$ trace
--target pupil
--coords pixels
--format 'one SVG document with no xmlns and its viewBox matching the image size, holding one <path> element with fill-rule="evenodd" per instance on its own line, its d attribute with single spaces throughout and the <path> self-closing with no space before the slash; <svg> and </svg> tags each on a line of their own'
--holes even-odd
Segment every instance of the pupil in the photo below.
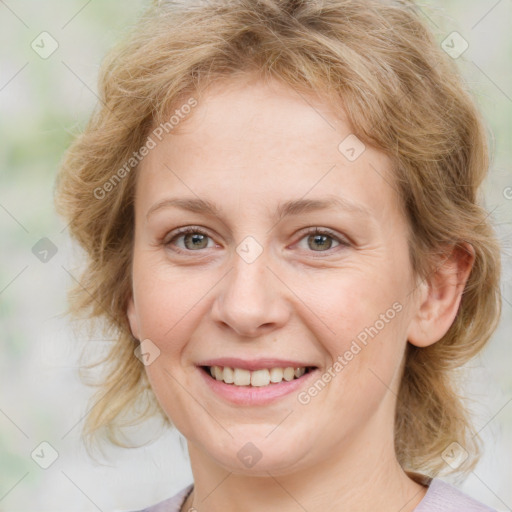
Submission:
<svg viewBox="0 0 512 512">
<path fill-rule="evenodd" d="M 330 237 L 329 237 L 325 235 L 315 235 L 313 236 L 314 242 L 314 244 L 318 244 L 320 247 L 320 249 L 329 249 L 331 245 L 329 241 Z M 309 246 L 314 250 L 318 250 L 317 248 L 313 247 Z"/>
<path fill-rule="evenodd" d="M 200 248 L 204 247 L 204 243 L 201 246 L 201 242 L 205 242 L 206 238 L 205 235 L 199 234 L 195 233 L 197 234 L 190 234 L 186 235 L 185 240 L 185 245 L 187 246 L 186 242 L 192 240 L 192 247 L 195 248 Z"/>
</svg>

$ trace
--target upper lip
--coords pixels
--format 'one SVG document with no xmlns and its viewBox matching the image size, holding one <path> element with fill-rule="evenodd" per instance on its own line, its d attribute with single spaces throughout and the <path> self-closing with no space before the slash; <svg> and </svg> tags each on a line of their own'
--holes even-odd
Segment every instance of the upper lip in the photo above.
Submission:
<svg viewBox="0 0 512 512">
<path fill-rule="evenodd" d="M 216 366 L 245 369 L 252 371 L 262 369 L 279 368 L 294 367 L 292 368 L 309 367 L 314 367 L 312 364 L 294 360 L 270 358 L 247 359 L 243 359 L 231 357 L 210 359 L 198 363 L 198 366 Z"/>
</svg>

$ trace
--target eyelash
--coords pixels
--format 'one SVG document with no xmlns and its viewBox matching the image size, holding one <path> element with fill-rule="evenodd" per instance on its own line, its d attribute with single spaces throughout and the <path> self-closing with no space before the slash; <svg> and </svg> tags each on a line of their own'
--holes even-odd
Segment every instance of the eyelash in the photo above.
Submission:
<svg viewBox="0 0 512 512">
<path fill-rule="evenodd" d="M 333 248 L 331 248 L 325 251 L 310 251 L 310 252 L 322 254 L 329 253 L 334 249 L 351 246 L 347 240 L 340 238 L 333 232 L 327 229 L 321 229 L 316 227 L 304 233 L 298 242 L 309 236 L 316 235 L 324 235 L 329 237 L 338 243 L 339 245 Z M 168 241 L 164 241 L 165 247 L 170 246 L 173 241 L 187 234 L 201 234 L 213 240 L 211 236 L 205 231 L 198 227 L 190 226 L 181 229 L 174 234 Z M 173 250 L 182 254 L 189 254 L 195 252 L 201 252 L 201 250 L 194 251 L 194 250 L 183 249 L 175 246 Z"/>
<path fill-rule="evenodd" d="M 310 251 L 321 256 L 323 254 L 330 254 L 334 250 L 350 246 L 350 243 L 346 239 L 338 237 L 334 232 L 326 228 L 320 228 L 316 227 L 308 231 L 304 232 L 299 240 L 299 242 L 305 238 L 316 235 L 322 235 L 326 236 L 330 238 L 338 243 L 338 245 L 325 251 Z"/>
<path fill-rule="evenodd" d="M 184 235 L 192 233 L 195 234 L 199 234 L 207 236 L 209 238 L 211 238 L 209 234 L 201 228 L 191 226 L 185 228 L 179 229 L 169 240 L 164 242 L 164 244 L 166 247 L 171 245 L 172 242 Z M 198 251 L 194 251 L 185 249 L 177 248 L 177 246 L 174 250 L 179 253 L 188 254 L 195 252 L 200 252 Z"/>
</svg>

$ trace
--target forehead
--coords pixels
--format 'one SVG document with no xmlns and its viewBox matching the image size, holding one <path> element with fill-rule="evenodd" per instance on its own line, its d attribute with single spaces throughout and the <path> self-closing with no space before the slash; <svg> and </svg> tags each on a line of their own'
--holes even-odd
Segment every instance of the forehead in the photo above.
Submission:
<svg viewBox="0 0 512 512">
<path fill-rule="evenodd" d="M 212 143 L 218 145 L 220 149 L 228 148 L 236 153 L 253 148 L 264 149 L 266 155 L 273 150 L 301 153 L 308 149 L 310 154 L 314 157 L 312 149 L 318 148 L 316 157 L 325 159 L 329 158 L 328 145 L 337 155 L 337 140 L 344 132 L 351 133 L 343 109 L 328 103 L 312 93 L 297 89 L 275 79 L 264 80 L 255 76 L 250 75 L 211 84 L 198 100 L 198 105 L 173 130 L 171 135 L 194 135 L 199 138 L 206 144 Z M 175 107 L 179 110 L 190 98 L 182 97 Z M 184 137 L 180 142 L 194 144 L 198 142 Z M 286 148 L 282 146 L 286 141 Z"/>
<path fill-rule="evenodd" d="M 184 115 L 175 128 L 163 138 L 142 162 L 138 173 L 137 204 L 147 210 L 153 204 L 171 194 L 197 195 L 204 199 L 226 203 L 235 198 L 248 204 L 258 201 L 269 204 L 306 196 L 315 198 L 327 194 L 338 194 L 364 203 L 375 213 L 398 206 L 398 199 L 392 181 L 391 161 L 383 154 L 364 144 L 354 135 L 342 109 L 312 94 L 296 90 L 280 82 L 242 79 L 213 85 L 202 95 L 188 115 Z M 190 99 L 185 97 L 181 102 L 188 103 Z"/>
</svg>

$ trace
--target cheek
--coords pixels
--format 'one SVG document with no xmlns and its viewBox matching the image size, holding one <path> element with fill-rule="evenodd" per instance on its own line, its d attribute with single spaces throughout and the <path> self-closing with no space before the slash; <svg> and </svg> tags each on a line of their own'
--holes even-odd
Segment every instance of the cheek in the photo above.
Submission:
<svg viewBox="0 0 512 512">
<path fill-rule="evenodd" d="M 406 328 L 409 313 L 403 301 L 407 294 L 405 284 L 393 281 L 391 272 L 373 272 L 367 269 L 348 273 L 319 287 L 330 291 L 326 293 L 309 293 L 306 303 L 319 317 L 328 328 L 322 331 L 326 333 L 321 339 L 322 344 L 329 357 L 328 365 L 334 377 L 332 389 L 337 390 L 335 400 L 343 403 L 352 402 L 354 407 L 361 407 L 359 400 L 363 395 L 370 400 L 376 401 L 386 392 L 387 386 L 391 386 L 396 372 L 400 365 L 406 343 Z"/>
<path fill-rule="evenodd" d="M 162 353 L 172 354 L 179 352 L 198 324 L 198 318 L 204 314 L 204 309 L 208 302 L 208 294 L 218 281 L 218 277 L 207 271 L 203 272 L 177 270 L 168 265 L 145 263 L 141 262 L 134 262 L 133 285 L 134 294 L 141 339 L 149 339 L 156 344 Z"/>
<path fill-rule="evenodd" d="M 149 339 L 159 349 L 159 356 L 149 365 L 145 369 L 150 385 L 163 409 L 174 425 L 182 432 L 188 432 L 191 403 L 190 396 L 184 390 L 187 386 L 187 373 L 190 369 L 184 360 L 188 342 L 192 337 L 207 304 L 208 298 L 207 293 L 212 284 L 205 280 L 204 276 L 188 274 L 157 263 L 153 265 L 148 261 L 134 264 L 134 279 L 133 286 L 141 339 Z"/>
<path fill-rule="evenodd" d="M 383 274 L 367 269 L 356 269 L 340 272 L 339 276 L 333 279 L 331 274 L 327 280 L 304 281 L 300 295 L 304 302 L 310 309 L 328 327 L 334 343 L 355 339 L 359 335 L 362 340 L 369 335 L 368 330 L 371 326 L 375 326 L 379 334 L 399 330 L 402 325 L 399 319 L 403 310 L 403 299 L 406 295 L 405 289 L 398 288 L 396 283 L 392 283 L 389 278 L 379 277 Z M 371 329 L 371 333 L 375 333 L 375 329 Z"/>
</svg>

